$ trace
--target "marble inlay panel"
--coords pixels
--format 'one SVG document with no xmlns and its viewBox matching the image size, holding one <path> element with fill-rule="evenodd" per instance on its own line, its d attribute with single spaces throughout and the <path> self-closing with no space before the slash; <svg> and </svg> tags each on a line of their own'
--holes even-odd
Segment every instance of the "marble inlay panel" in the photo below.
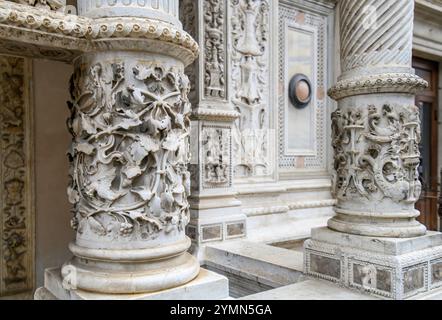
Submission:
<svg viewBox="0 0 442 320">
<path fill-rule="evenodd" d="M 425 282 L 424 277 L 425 269 L 423 265 L 422 267 L 414 268 L 405 271 L 403 276 L 404 278 L 403 284 L 404 288 L 404 294 L 410 293 L 410 292 L 418 290 L 424 287 Z"/>
<path fill-rule="evenodd" d="M 332 277 L 338 279 L 340 278 L 341 271 L 341 267 L 340 260 L 335 259 L 314 254 L 310 254 L 310 271 Z"/>
<path fill-rule="evenodd" d="M 244 235 L 245 235 L 245 223 L 243 222 L 239 222 L 237 223 L 233 223 L 227 224 L 227 238 L 240 237 Z"/>
<path fill-rule="evenodd" d="M 222 240 L 222 225 L 220 224 L 217 225 L 205 226 L 202 227 L 202 240 L 205 241 L 211 241 Z"/>
</svg>

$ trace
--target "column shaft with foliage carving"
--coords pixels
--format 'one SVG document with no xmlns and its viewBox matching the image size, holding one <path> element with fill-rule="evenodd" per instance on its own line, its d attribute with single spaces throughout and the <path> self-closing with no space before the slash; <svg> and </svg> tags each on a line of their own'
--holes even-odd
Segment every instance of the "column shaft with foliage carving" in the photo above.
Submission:
<svg viewBox="0 0 442 320">
<path fill-rule="evenodd" d="M 370 236 L 407 237 L 419 236 L 425 233 L 425 227 L 415 220 L 419 213 L 414 206 L 420 195 L 421 185 L 418 177 L 420 129 L 419 109 L 414 105 L 414 93 L 427 85 L 425 81 L 414 75 L 411 63 L 413 1 L 381 1 L 369 0 L 359 1 L 343 0 L 340 4 L 341 67 L 343 72 L 338 82 L 329 92 L 330 96 L 338 101 L 338 108 L 332 115 L 332 126 L 334 157 L 334 192 L 338 202 L 335 208 L 337 215 L 328 222 L 329 227 L 338 231 Z"/>
<path fill-rule="evenodd" d="M 86 53 L 76 59 L 74 74 L 71 81 L 71 100 L 69 104 L 71 115 L 67 123 L 73 139 L 68 155 L 70 163 L 70 184 L 68 190 L 69 199 L 73 206 L 72 226 L 76 231 L 76 241 L 69 246 L 75 257 L 63 266 L 62 273 L 65 285 L 72 289 L 97 293 L 120 294 L 147 293 L 175 287 L 193 280 L 199 274 L 199 265 L 196 259 L 186 252 L 191 244 L 185 233 L 185 228 L 191 218 L 187 199 L 190 193 L 190 175 L 187 169 L 190 156 L 189 151 L 190 116 L 191 108 L 189 100 L 190 82 L 183 69 L 195 58 L 195 53 L 170 41 L 186 35 L 188 44 L 193 41 L 182 29 L 176 17 L 176 1 L 161 1 L 160 7 L 148 6 L 140 8 L 140 16 L 147 14 L 149 18 L 153 18 L 159 9 L 158 20 L 165 14 L 171 15 L 167 22 L 146 19 L 137 21 L 133 27 L 133 19 L 127 21 L 121 18 L 117 28 L 124 29 L 126 21 L 134 33 L 143 29 L 152 33 L 161 30 L 164 40 L 132 39 L 107 39 L 107 51 Z M 80 3 L 80 11 L 89 17 L 98 14 L 95 7 Z M 129 12 L 130 7 L 138 7 L 135 3 L 120 2 L 120 13 Z M 116 18 L 102 17 L 106 10 L 99 14 L 103 24 Z M 113 10 L 108 15 L 118 15 L 119 10 Z M 129 45 L 133 50 L 127 51 Z"/>
</svg>

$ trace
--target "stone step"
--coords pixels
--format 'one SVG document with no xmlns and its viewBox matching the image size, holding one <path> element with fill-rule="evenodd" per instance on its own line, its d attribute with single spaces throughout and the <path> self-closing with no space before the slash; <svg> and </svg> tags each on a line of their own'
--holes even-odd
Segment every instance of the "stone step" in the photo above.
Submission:
<svg viewBox="0 0 442 320">
<path fill-rule="evenodd" d="M 263 292 L 243 297 L 239 300 L 378 300 L 378 298 L 345 288 L 339 286 L 333 283 L 321 280 L 308 280 L 304 281 Z"/>
<path fill-rule="evenodd" d="M 209 245 L 206 248 L 206 258 L 204 262 L 205 268 L 222 274 L 229 278 L 230 294 L 234 297 L 240 297 L 249 294 L 263 291 L 291 284 L 305 280 L 302 273 L 303 267 L 303 256 L 302 252 L 293 251 L 272 246 L 260 243 L 255 243 L 241 240 L 231 242 Z"/>
</svg>

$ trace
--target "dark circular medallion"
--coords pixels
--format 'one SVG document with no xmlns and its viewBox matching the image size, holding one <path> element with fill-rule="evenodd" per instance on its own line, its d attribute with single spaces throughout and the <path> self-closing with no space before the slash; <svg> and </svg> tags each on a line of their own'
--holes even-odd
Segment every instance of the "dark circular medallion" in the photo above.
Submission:
<svg viewBox="0 0 442 320">
<path fill-rule="evenodd" d="M 296 74 L 291 78 L 289 85 L 289 97 L 290 101 L 295 107 L 300 109 L 304 108 L 310 104 L 312 97 L 312 88 L 311 83 L 307 76 L 303 74 Z"/>
</svg>

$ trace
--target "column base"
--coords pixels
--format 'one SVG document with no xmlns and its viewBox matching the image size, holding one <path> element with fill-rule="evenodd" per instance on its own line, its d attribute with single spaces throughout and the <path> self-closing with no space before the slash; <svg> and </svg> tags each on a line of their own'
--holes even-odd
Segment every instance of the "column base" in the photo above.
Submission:
<svg viewBox="0 0 442 320">
<path fill-rule="evenodd" d="M 63 281 L 60 268 L 45 269 L 45 286 L 37 289 L 34 295 L 34 300 L 214 300 L 225 299 L 229 297 L 228 283 L 228 279 L 221 275 L 201 268 L 198 276 L 193 280 L 183 285 L 173 288 L 149 293 L 127 294 L 110 294 L 96 293 L 79 290 L 73 290 L 65 289 L 63 285 Z"/>
<path fill-rule="evenodd" d="M 428 232 L 423 236 L 405 239 L 362 236 L 337 232 L 327 228 L 312 229 L 312 237 L 304 243 L 304 272 L 309 275 L 318 278 L 331 281 L 348 288 L 359 289 L 364 292 L 389 299 L 406 299 L 442 287 L 442 233 L 434 232 Z"/>
</svg>

